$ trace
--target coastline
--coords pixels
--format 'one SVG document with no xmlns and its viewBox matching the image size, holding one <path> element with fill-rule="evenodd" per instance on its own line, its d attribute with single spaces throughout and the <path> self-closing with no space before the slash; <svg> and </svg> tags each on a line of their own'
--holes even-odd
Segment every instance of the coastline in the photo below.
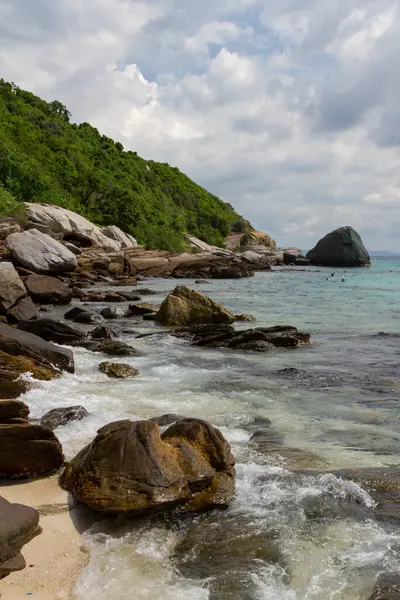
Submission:
<svg viewBox="0 0 400 600">
<path fill-rule="evenodd" d="M 59 473 L 49 477 L 35 480 L 19 481 L 6 481 L 0 485 L 0 494 L 10 502 L 27 504 L 40 511 L 40 525 L 43 531 L 22 549 L 27 565 L 24 570 L 12 573 L 0 582 L 0 600 L 18 600 L 32 595 L 36 600 L 75 600 L 74 590 L 76 581 L 90 558 L 81 535 L 90 525 L 83 509 L 72 501 L 69 494 L 58 485 Z"/>
</svg>

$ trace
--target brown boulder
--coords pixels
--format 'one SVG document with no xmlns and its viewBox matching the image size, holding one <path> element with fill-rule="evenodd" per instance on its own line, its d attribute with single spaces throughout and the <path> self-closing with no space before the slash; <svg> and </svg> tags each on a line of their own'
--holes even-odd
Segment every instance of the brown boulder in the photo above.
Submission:
<svg viewBox="0 0 400 600">
<path fill-rule="evenodd" d="M 57 278 L 43 275 L 31 274 L 25 280 L 25 286 L 28 293 L 35 302 L 43 304 L 68 304 L 72 298 L 72 293 L 69 287 Z"/>
<path fill-rule="evenodd" d="M 234 315 L 221 305 L 217 303 L 200 292 L 183 286 L 177 286 L 167 297 L 163 302 L 156 316 L 155 320 L 165 325 L 176 326 L 205 323 L 232 323 L 235 319 Z"/>
<path fill-rule="evenodd" d="M 153 313 L 157 312 L 160 308 L 160 306 L 147 303 L 141 303 L 139 304 L 133 304 L 129 305 L 129 310 L 131 314 L 138 316 L 144 316 L 144 315 Z"/>
<path fill-rule="evenodd" d="M 0 423 L 0 446 L 2 450 L 0 454 L 0 478 L 31 478 L 55 472 L 62 466 L 64 459 L 61 444 L 53 433 L 47 428 L 19 420 L 16 422 Z"/>
<path fill-rule="evenodd" d="M 159 426 L 151 421 L 121 421 L 110 424 L 100 429 L 95 439 L 79 453 L 67 466 L 62 478 L 63 486 L 72 492 L 75 499 L 96 510 L 111 513 L 138 513 L 151 510 L 164 510 L 178 505 L 187 510 L 200 510 L 229 505 L 234 495 L 234 458 L 229 445 L 220 432 L 205 421 L 194 419 L 184 419 L 176 423 L 160 436 Z"/>
<path fill-rule="evenodd" d="M 107 362 L 108 361 L 100 363 L 99 367 L 99 371 L 111 378 L 121 378 L 123 379 L 137 376 L 140 372 L 138 370 L 130 365 L 126 364 Z"/>
<path fill-rule="evenodd" d="M 5 423 L 12 419 L 27 419 L 29 413 L 29 409 L 26 404 L 20 401 L 16 400 L 0 400 L 0 423 Z"/>
<path fill-rule="evenodd" d="M 42 532 L 39 523 L 39 512 L 33 508 L 19 504 L 13 504 L 9 502 L 4 498 L 0 496 L 0 580 L 11 572 L 23 569 L 26 565 L 24 560 L 20 552 L 21 548 Z"/>
</svg>

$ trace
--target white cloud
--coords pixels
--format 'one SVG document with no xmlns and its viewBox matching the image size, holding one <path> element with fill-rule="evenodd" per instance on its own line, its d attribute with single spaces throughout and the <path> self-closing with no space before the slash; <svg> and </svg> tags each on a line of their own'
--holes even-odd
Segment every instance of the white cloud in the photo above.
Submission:
<svg viewBox="0 0 400 600">
<path fill-rule="evenodd" d="M 308 247 L 333 227 L 350 223 L 364 235 L 369 248 L 400 249 L 398 234 L 400 227 L 400 120 L 397 60 L 400 50 L 400 18 L 397 0 L 337 0 L 328 4 L 315 0 L 202 0 L 149 0 L 141 2 L 126 0 L 59 0 L 50 4 L 47 0 L 0 0 L 0 67 L 2 76 L 49 99 L 57 98 L 69 106 L 75 119 L 89 122 L 145 157 L 172 163 L 235 206 L 259 228 L 270 232 L 281 244 Z"/>
</svg>

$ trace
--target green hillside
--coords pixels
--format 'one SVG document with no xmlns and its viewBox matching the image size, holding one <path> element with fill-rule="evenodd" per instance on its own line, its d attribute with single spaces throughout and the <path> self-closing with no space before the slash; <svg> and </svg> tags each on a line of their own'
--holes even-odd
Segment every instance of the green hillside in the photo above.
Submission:
<svg viewBox="0 0 400 600">
<path fill-rule="evenodd" d="M 164 163 L 145 160 L 132 151 L 125 151 L 121 143 L 112 140 L 87 123 L 75 124 L 70 122 L 70 115 L 66 107 L 57 101 L 49 103 L 36 96 L 0 79 L 0 214 L 6 214 L 17 208 L 21 200 L 56 204 L 78 212 L 100 225 L 115 224 L 136 237 L 140 243 L 152 248 L 179 250 L 184 248 L 183 232 L 187 231 L 209 243 L 220 245 L 223 238 L 232 231 L 245 231 L 250 225 L 236 214 L 231 206 L 196 184 L 176 168 Z"/>
</svg>

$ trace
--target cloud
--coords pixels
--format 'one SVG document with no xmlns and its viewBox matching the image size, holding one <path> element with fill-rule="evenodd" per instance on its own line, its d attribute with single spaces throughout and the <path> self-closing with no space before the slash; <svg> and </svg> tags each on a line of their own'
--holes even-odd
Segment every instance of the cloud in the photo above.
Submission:
<svg viewBox="0 0 400 600">
<path fill-rule="evenodd" d="M 176 165 L 200 183 L 229 202 L 257 226 L 273 235 L 280 244 L 309 247 L 331 228 L 349 223 L 359 230 L 370 248 L 400 249 L 398 234 L 400 226 L 400 120 L 397 60 L 400 50 L 400 17 L 398 0 L 337 0 L 328 4 L 315 0 L 169 0 L 59 0 L 51 3 L 47 0 L 0 0 L 0 66 L 2 77 L 49 99 L 57 98 L 69 106 L 75 120 L 88 121 L 129 148 L 149 158 Z"/>
</svg>

